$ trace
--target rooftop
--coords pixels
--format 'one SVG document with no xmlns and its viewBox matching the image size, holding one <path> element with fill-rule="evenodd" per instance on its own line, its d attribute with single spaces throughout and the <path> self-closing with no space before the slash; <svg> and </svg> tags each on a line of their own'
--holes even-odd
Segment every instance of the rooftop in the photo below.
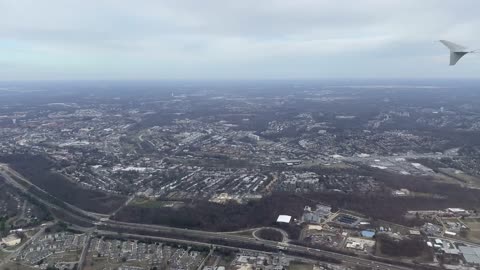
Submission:
<svg viewBox="0 0 480 270">
<path fill-rule="evenodd" d="M 277 222 L 282 223 L 290 223 L 292 217 L 288 215 L 279 215 L 277 219 Z"/>
<path fill-rule="evenodd" d="M 464 257 L 467 262 L 467 263 L 480 264 L 480 248 L 475 247 L 461 246 L 459 248 L 461 252 L 462 252 Z"/>
</svg>

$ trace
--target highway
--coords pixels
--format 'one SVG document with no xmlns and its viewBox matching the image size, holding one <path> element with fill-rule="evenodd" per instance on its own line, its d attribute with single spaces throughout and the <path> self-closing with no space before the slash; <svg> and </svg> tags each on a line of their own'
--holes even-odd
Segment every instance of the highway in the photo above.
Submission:
<svg viewBox="0 0 480 270">
<path fill-rule="evenodd" d="M 30 193 L 29 190 L 15 180 L 12 175 L 21 180 L 31 184 L 30 182 L 7 166 L 0 164 L 0 173 L 6 180 L 6 182 L 18 188 L 27 193 L 39 202 L 52 209 L 59 210 L 72 216 L 84 222 L 87 222 L 97 227 L 106 227 L 96 231 L 106 234 L 109 233 L 117 235 L 119 231 L 126 235 L 135 235 L 139 237 L 155 239 L 168 239 L 171 241 L 212 245 L 208 242 L 214 240 L 219 240 L 232 246 L 237 247 L 242 244 L 252 245 L 258 247 L 257 251 L 267 248 L 280 250 L 286 252 L 292 252 L 309 257 L 314 256 L 321 256 L 339 260 L 348 265 L 355 265 L 372 267 L 375 269 L 380 269 L 403 270 L 411 268 L 384 263 L 364 258 L 328 251 L 285 243 L 252 238 L 221 232 L 212 232 L 164 226 L 121 222 L 111 220 L 102 215 L 85 211 L 73 206 L 69 205 L 58 206 L 40 197 Z M 92 232 L 92 228 L 84 228 L 84 232 Z M 129 230 L 126 234 L 121 231 Z M 163 236 L 157 236 L 160 232 Z M 137 234 L 140 230 L 142 234 Z"/>
<path fill-rule="evenodd" d="M 322 256 L 337 259 L 348 265 L 356 265 L 372 267 L 379 269 L 404 270 L 410 268 L 383 263 L 363 258 L 317 249 L 268 240 L 254 239 L 247 237 L 215 232 L 210 232 L 153 225 L 140 224 L 120 222 L 113 222 L 109 220 L 98 225 L 104 225 L 110 228 L 109 232 L 116 232 L 115 229 L 144 230 L 141 234 L 121 233 L 124 235 L 135 235 L 138 237 L 168 240 L 173 241 L 181 241 L 185 243 L 200 244 L 204 244 L 211 245 L 211 243 L 200 240 L 188 240 L 175 238 L 154 236 L 154 234 L 160 232 L 180 235 L 195 238 L 202 238 L 206 240 L 221 240 L 231 242 L 231 246 L 235 247 L 235 244 L 256 244 L 259 248 L 257 251 L 264 247 L 276 249 L 286 252 L 294 252 L 306 255 Z"/>
<path fill-rule="evenodd" d="M 331 252 L 315 249 L 298 246 L 289 245 L 287 249 L 282 251 L 285 253 L 294 252 L 302 253 L 307 255 L 324 256 L 336 259 L 341 260 L 343 265 L 350 266 L 362 266 L 385 270 L 402 270 L 411 269 L 413 268 L 402 267 L 378 262 L 370 261 L 371 260 Z M 232 246 L 220 245 L 212 245 L 211 243 L 198 241 L 186 240 L 164 237 L 153 236 L 138 234 L 122 233 L 122 236 L 127 238 L 148 239 L 156 241 L 173 242 L 190 245 L 205 246 L 209 247 L 211 246 L 227 248 L 232 248 Z M 118 237 L 118 233 L 114 232 L 102 230 L 97 230 L 96 233 L 101 236 L 109 236 Z M 262 243 L 269 247 L 277 248 L 278 244 L 277 242 L 269 241 L 263 241 Z M 260 249 L 242 248 L 238 248 L 239 250 L 254 251 L 263 251 Z"/>
</svg>

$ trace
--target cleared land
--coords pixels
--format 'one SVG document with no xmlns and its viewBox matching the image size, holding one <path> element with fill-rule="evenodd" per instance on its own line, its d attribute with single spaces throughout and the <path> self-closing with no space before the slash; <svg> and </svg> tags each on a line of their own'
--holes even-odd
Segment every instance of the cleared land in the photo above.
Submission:
<svg viewBox="0 0 480 270">
<path fill-rule="evenodd" d="M 466 219 L 461 221 L 471 229 L 467 232 L 467 239 L 474 242 L 480 243 L 480 219 L 476 218 L 478 219 Z"/>
<path fill-rule="evenodd" d="M 184 203 L 179 201 L 170 201 L 154 200 L 143 198 L 140 198 L 133 200 L 129 205 L 146 208 L 156 208 L 167 207 L 176 208 L 180 207 L 184 205 Z"/>
<path fill-rule="evenodd" d="M 300 262 L 296 262 L 294 261 L 292 262 L 291 262 L 288 269 L 291 270 L 312 270 L 314 265 L 305 263 Z"/>
</svg>

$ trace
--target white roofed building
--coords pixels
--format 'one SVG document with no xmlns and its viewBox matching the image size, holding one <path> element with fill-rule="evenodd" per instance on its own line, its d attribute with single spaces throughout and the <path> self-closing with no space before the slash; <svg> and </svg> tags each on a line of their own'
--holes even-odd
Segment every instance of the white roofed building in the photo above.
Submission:
<svg viewBox="0 0 480 270">
<path fill-rule="evenodd" d="M 277 222 L 280 223 L 290 223 L 292 217 L 288 215 L 279 215 L 277 219 Z"/>
<path fill-rule="evenodd" d="M 455 215 L 467 215 L 468 213 L 469 212 L 464 209 L 460 208 L 447 208 L 446 211 Z"/>
</svg>

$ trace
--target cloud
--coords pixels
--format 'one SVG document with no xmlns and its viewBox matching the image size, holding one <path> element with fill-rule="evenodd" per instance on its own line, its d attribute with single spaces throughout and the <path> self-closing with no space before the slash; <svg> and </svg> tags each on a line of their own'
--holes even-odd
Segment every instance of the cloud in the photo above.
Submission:
<svg viewBox="0 0 480 270">
<path fill-rule="evenodd" d="M 3 62 L 16 67 L 15 72 L 10 72 L 8 78 L 0 74 L 0 79 L 36 79 L 35 70 L 41 71 L 42 76 L 55 79 L 68 78 L 98 79 L 105 78 L 212 78 L 308 77 L 327 76 L 354 77 L 378 74 L 385 76 L 405 77 L 423 75 L 427 77 L 444 76 L 480 76 L 473 71 L 480 61 L 472 59 L 462 62 L 462 66 L 453 72 L 437 62 L 436 57 L 448 53 L 435 41 L 439 39 L 452 39 L 460 43 L 480 46 L 480 39 L 476 33 L 480 26 L 476 11 L 480 9 L 480 3 L 476 0 L 445 1 L 427 0 L 335 0 L 245 0 L 241 1 L 219 0 L 182 0 L 170 1 L 148 0 L 97 0 L 0 0 L 0 56 Z"/>
</svg>

